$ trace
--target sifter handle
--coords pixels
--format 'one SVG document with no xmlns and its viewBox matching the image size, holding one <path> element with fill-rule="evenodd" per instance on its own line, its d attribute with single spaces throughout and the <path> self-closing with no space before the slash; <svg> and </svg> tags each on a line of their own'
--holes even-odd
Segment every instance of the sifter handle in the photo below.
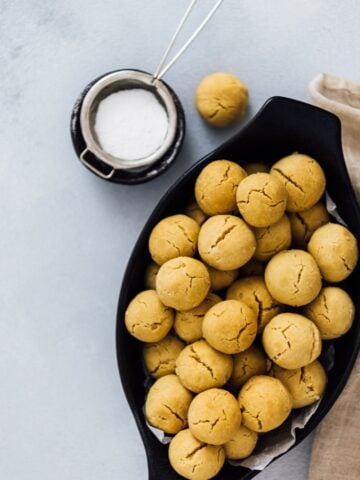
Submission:
<svg viewBox="0 0 360 480">
<path fill-rule="evenodd" d="M 94 163 L 94 158 L 96 159 L 97 163 L 98 163 L 106 168 L 108 166 L 99 161 L 94 153 L 87 147 L 81 152 L 81 153 L 79 157 L 81 162 L 90 170 L 97 175 L 104 179 L 111 179 L 115 172 L 115 168 L 111 168 L 109 172 L 108 173 L 101 171 L 99 168 L 98 169 Z M 85 158 L 87 155 L 87 159 Z"/>
</svg>

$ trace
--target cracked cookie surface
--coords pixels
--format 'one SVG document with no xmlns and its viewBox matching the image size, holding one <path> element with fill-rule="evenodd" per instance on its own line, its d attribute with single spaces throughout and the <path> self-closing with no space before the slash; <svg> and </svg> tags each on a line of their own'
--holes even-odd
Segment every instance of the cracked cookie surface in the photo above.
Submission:
<svg viewBox="0 0 360 480">
<path fill-rule="evenodd" d="M 256 173 L 248 176 L 240 182 L 236 192 L 236 202 L 240 213 L 247 223 L 255 227 L 266 227 L 275 223 L 283 216 L 287 203 L 287 193 L 283 184 L 275 177 L 267 173 Z"/>
<path fill-rule="evenodd" d="M 326 373 L 322 365 L 317 360 L 308 365 L 298 369 L 291 370 L 287 370 L 275 365 L 273 366 L 272 373 L 274 377 L 279 379 L 287 389 L 289 392 L 292 400 L 293 408 L 301 408 L 313 404 L 321 398 L 325 390 L 327 379 Z"/>
<path fill-rule="evenodd" d="M 155 290 L 145 290 L 134 297 L 129 304 L 125 313 L 125 324 L 129 333 L 136 338 L 144 342 L 157 342 L 163 339 L 169 332 L 173 325 L 174 313 L 172 309 L 163 304 Z"/>
<path fill-rule="evenodd" d="M 149 374 L 154 378 L 158 378 L 175 372 L 175 363 L 178 356 L 185 345 L 181 340 L 172 335 L 169 335 L 159 342 L 148 344 L 145 345 L 143 349 L 143 357 L 145 366 Z"/>
<path fill-rule="evenodd" d="M 194 219 L 182 214 L 178 214 L 167 217 L 161 220 L 153 229 L 149 237 L 149 251 L 154 262 L 160 265 L 173 258 L 184 256 L 192 257 L 196 254 L 198 236 L 200 228 L 198 224 Z"/>
<path fill-rule="evenodd" d="M 248 429 L 261 433 L 270 431 L 281 425 L 287 418 L 291 411 L 292 405 L 290 395 L 285 387 L 278 379 L 261 375 L 252 377 L 242 388 L 239 394 L 238 400 L 242 414 L 243 423 Z"/>
<path fill-rule="evenodd" d="M 226 299 L 232 299 L 239 300 L 245 303 L 254 311 L 256 318 L 258 333 L 262 332 L 265 326 L 274 316 L 283 311 L 284 306 L 282 305 L 272 297 L 262 276 L 250 276 L 238 280 L 229 287 L 226 294 Z"/>
<path fill-rule="evenodd" d="M 193 397 L 192 393 L 184 387 L 176 375 L 167 375 L 158 379 L 151 387 L 147 395 L 145 405 L 145 414 L 148 421 L 151 425 L 169 434 L 174 434 L 183 429 L 187 426 L 187 416 L 189 407 Z"/>
<path fill-rule="evenodd" d="M 209 293 L 203 302 L 198 306 L 190 310 L 184 311 L 182 312 L 178 311 L 175 313 L 174 328 L 175 332 L 180 338 L 188 343 L 192 343 L 201 339 L 203 335 L 202 326 L 204 316 L 209 309 L 217 303 L 221 301 L 221 298 L 217 295 L 213 293 Z"/>
<path fill-rule="evenodd" d="M 234 162 L 227 160 L 215 160 L 204 167 L 197 178 L 195 185 L 195 194 L 196 200 L 200 208 L 208 215 L 214 215 L 230 213 L 236 211 L 236 191 L 239 184 L 246 176 L 246 172 L 241 166 Z"/>
<path fill-rule="evenodd" d="M 325 190 L 325 175 L 320 165 L 316 160 L 309 156 L 297 153 L 295 153 L 281 159 L 272 166 L 270 173 L 278 179 L 285 186 L 288 196 L 287 207 L 287 211 L 292 212 L 299 212 L 308 209 L 319 201 Z"/>
<path fill-rule="evenodd" d="M 290 246 L 292 238 L 290 222 L 287 215 L 283 215 L 279 221 L 270 226 L 261 228 L 254 228 L 253 230 L 256 240 L 256 251 L 255 249 L 254 259 L 260 261 L 267 261 L 278 252 L 288 249 Z"/>
<path fill-rule="evenodd" d="M 229 73 L 223 72 L 217 72 L 204 77 L 196 89 L 195 100 L 195 104 L 198 111 L 202 118 L 213 126 L 220 127 L 228 126 L 234 123 L 243 116 L 246 110 L 248 102 L 248 91 L 246 86 L 235 76 Z"/>
<path fill-rule="evenodd" d="M 202 226 L 199 233 L 198 246 L 200 257 L 209 265 L 220 270 L 233 270 L 240 267 L 249 261 L 255 252 L 256 244 L 255 237 L 252 231 L 242 219 L 232 215 L 217 215 L 208 219 Z"/>
<path fill-rule="evenodd" d="M 229 441 L 239 427 L 241 422 L 241 412 L 237 400 L 232 394 L 225 390 L 217 388 L 212 388 L 197 395 L 190 404 L 188 415 L 189 428 L 193 435 L 201 441 L 215 445 L 221 445 Z"/>
<path fill-rule="evenodd" d="M 242 386 L 252 377 L 257 375 L 266 374 L 271 363 L 266 357 L 262 350 L 253 344 L 250 348 L 238 354 L 234 355 L 233 360 L 233 368 L 229 383 L 232 390 L 237 393 Z"/>
<path fill-rule="evenodd" d="M 238 300 L 230 299 L 218 303 L 209 310 L 205 315 L 203 322 L 203 336 L 212 347 L 221 352 L 229 354 L 235 354 L 248 349 L 255 339 L 257 331 L 256 313 L 247 305 L 243 302 Z"/>
<path fill-rule="evenodd" d="M 307 365 L 317 359 L 321 353 L 322 345 L 320 333 L 316 326 L 312 321 L 300 314 L 292 313 L 280 313 L 272 319 L 264 329 L 262 340 L 264 348 L 269 358 L 275 363 L 281 367 L 287 369 L 293 369 L 300 368 Z"/>
<path fill-rule="evenodd" d="M 225 454 L 226 458 L 230 460 L 238 460 L 246 458 L 251 455 L 257 443 L 258 437 L 257 433 L 249 429 L 242 424 L 236 431 L 235 433 L 228 442 L 224 444 Z"/>
<path fill-rule="evenodd" d="M 329 223 L 317 229 L 311 237 L 308 246 L 308 250 L 314 257 L 320 269 L 322 275 L 324 279 L 330 282 L 338 282 L 347 278 L 352 272 L 356 266 L 358 259 L 358 247 L 356 238 L 347 228 L 341 225 L 333 223 Z"/>
<path fill-rule="evenodd" d="M 184 348 L 178 357 L 176 363 L 176 373 L 185 387 L 196 393 L 206 390 L 210 388 L 219 387 L 223 386 L 229 379 L 232 371 L 233 361 L 231 356 L 220 352 L 211 347 L 205 340 L 200 340 L 191 344 Z"/>
<path fill-rule="evenodd" d="M 306 248 L 311 236 L 315 230 L 329 222 L 329 215 L 324 204 L 320 202 L 308 209 L 301 212 L 291 213 L 288 216 L 290 221 L 293 244 L 297 247 L 302 248 Z"/>
<path fill-rule="evenodd" d="M 156 290 L 161 301 L 166 305 L 180 311 L 189 310 L 199 305 L 204 300 L 208 293 L 210 288 L 210 279 L 208 271 L 204 264 L 198 260 L 187 257 L 178 257 L 170 260 L 161 266 L 156 278 Z"/>
<path fill-rule="evenodd" d="M 314 322 L 320 331 L 321 337 L 326 340 L 334 339 L 346 333 L 351 327 L 354 320 L 355 312 L 355 307 L 353 301 L 346 291 L 338 287 L 324 287 L 320 292 L 319 296 L 312 302 L 304 308 L 304 315 Z"/>
<path fill-rule="evenodd" d="M 294 306 L 302 306 L 311 302 L 319 294 L 321 287 L 321 275 L 318 266 L 313 257 L 309 253 L 302 250 L 293 249 L 291 250 L 285 250 L 280 252 L 271 258 L 265 269 L 265 280 L 266 286 L 274 299 L 283 304 Z"/>
<path fill-rule="evenodd" d="M 225 458 L 224 450 L 222 446 L 210 445 L 200 441 L 194 437 L 189 429 L 185 429 L 178 433 L 172 440 L 169 447 L 169 460 L 171 465 L 178 474 L 187 479 L 192 480 L 207 480 L 213 478 L 221 469 L 224 464 Z"/>
</svg>

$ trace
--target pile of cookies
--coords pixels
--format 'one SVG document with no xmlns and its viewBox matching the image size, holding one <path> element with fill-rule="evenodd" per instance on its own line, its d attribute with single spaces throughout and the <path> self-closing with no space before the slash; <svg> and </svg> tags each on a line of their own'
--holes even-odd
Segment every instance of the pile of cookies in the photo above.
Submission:
<svg viewBox="0 0 360 480">
<path fill-rule="evenodd" d="M 183 477 L 196 480 L 210 479 L 220 471 L 226 459 L 237 460 L 245 458 L 253 452 L 259 436 L 280 426 L 288 417 L 293 409 L 302 408 L 320 399 L 326 387 L 326 373 L 318 359 L 322 349 L 322 340 L 335 339 L 350 330 L 354 317 L 354 305 L 346 290 L 330 284 L 342 281 L 351 274 L 358 260 L 357 240 L 346 227 L 333 222 L 321 200 L 325 191 L 325 175 L 319 164 L 308 155 L 294 154 L 277 161 L 269 170 L 264 164 L 250 164 L 244 168 L 229 160 L 213 161 L 203 168 L 195 183 L 195 201 L 191 202 L 183 213 L 164 218 L 153 229 L 149 238 L 149 250 L 153 261 L 145 273 L 146 288 L 129 303 L 125 317 L 125 323 L 129 333 L 144 343 L 143 358 L 148 374 L 155 379 L 145 401 L 145 413 L 148 423 L 173 437 L 169 447 L 169 459 L 172 466 Z"/>
</svg>

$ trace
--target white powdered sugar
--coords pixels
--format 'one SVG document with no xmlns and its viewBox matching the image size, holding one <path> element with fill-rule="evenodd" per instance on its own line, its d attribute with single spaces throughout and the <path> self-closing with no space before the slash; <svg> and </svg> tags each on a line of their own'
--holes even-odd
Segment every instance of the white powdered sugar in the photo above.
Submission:
<svg viewBox="0 0 360 480">
<path fill-rule="evenodd" d="M 162 146 L 168 130 L 168 118 L 165 110 L 154 94 L 147 90 L 139 88 L 118 91 L 104 98 L 99 104 L 96 114 L 94 129 L 99 142 L 103 150 L 115 157 L 127 160 L 137 160 L 151 155 Z"/>
</svg>

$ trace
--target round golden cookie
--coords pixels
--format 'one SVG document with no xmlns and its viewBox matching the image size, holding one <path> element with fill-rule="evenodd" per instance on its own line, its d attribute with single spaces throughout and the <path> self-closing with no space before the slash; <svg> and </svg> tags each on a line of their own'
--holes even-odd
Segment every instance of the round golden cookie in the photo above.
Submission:
<svg viewBox="0 0 360 480">
<path fill-rule="evenodd" d="M 256 276 L 262 276 L 264 275 L 265 265 L 263 262 L 258 261 L 254 259 L 252 259 L 239 269 L 239 276 L 241 277 Z"/>
<path fill-rule="evenodd" d="M 233 368 L 229 383 L 232 390 L 238 392 L 241 387 L 252 377 L 258 375 L 266 374 L 269 368 L 270 363 L 263 352 L 256 346 L 254 344 L 248 349 L 233 356 Z"/>
<path fill-rule="evenodd" d="M 153 426 L 169 434 L 174 434 L 183 429 L 187 426 L 187 418 L 188 410 L 192 400 L 193 396 L 181 383 L 176 375 L 166 375 L 156 380 L 150 389 L 147 395 L 145 405 L 145 415 L 149 423 Z"/>
<path fill-rule="evenodd" d="M 210 277 L 211 289 L 217 291 L 215 290 L 220 290 L 226 288 L 233 283 L 236 279 L 238 275 L 238 269 L 231 270 L 227 271 L 223 271 L 216 269 L 212 267 L 208 267 Z"/>
<path fill-rule="evenodd" d="M 195 104 L 198 112 L 204 120 L 213 126 L 218 127 L 226 127 L 238 121 L 245 113 L 248 103 L 248 91 L 246 86 L 235 76 L 229 73 L 223 72 L 216 72 L 203 78 L 196 90 L 195 99 Z"/>
<path fill-rule="evenodd" d="M 255 432 L 242 425 L 236 430 L 235 433 L 228 442 L 224 444 L 225 455 L 227 459 L 232 460 L 237 460 L 244 459 L 250 456 L 254 450 L 256 446 L 258 438 L 258 434 Z"/>
<path fill-rule="evenodd" d="M 326 182 L 324 173 L 318 162 L 309 156 L 297 153 L 283 158 L 274 164 L 271 169 L 270 173 L 275 176 L 278 180 L 282 182 L 286 189 L 288 194 L 287 211 L 292 212 L 297 212 L 309 209 L 319 201 L 325 190 L 325 186 Z"/>
<path fill-rule="evenodd" d="M 353 301 L 346 291 L 337 287 L 326 287 L 321 290 L 319 295 L 315 300 L 305 307 L 304 311 L 304 315 L 314 322 L 320 331 L 321 337 L 326 340 L 333 339 L 345 334 L 351 327 L 355 316 L 355 307 Z"/>
<path fill-rule="evenodd" d="M 351 274 L 357 264 L 358 258 L 358 248 L 357 241 L 353 234 L 345 227 L 341 225 L 333 223 L 329 223 L 317 229 L 311 237 L 308 246 L 308 250 L 314 257 L 320 269 L 322 275 L 325 280 L 331 282 L 338 282 L 343 280 Z"/>
<path fill-rule="evenodd" d="M 258 332 L 261 333 L 266 324 L 277 314 L 283 311 L 283 306 L 273 298 L 267 288 L 263 277 L 257 276 L 250 276 L 238 280 L 229 287 L 226 294 L 226 299 L 232 299 L 239 300 L 245 303 L 255 312 Z"/>
<path fill-rule="evenodd" d="M 220 302 L 213 306 L 205 315 L 203 321 L 203 336 L 212 347 L 221 352 L 229 354 L 235 354 L 248 349 L 255 339 L 257 332 L 257 324 L 255 312 L 243 302 L 231 299 Z"/>
<path fill-rule="evenodd" d="M 269 227 L 257 228 L 253 229 L 256 239 L 256 250 L 253 258 L 260 261 L 267 261 L 278 252 L 289 248 L 292 240 L 290 222 L 287 215 L 283 215 L 279 221 Z"/>
<path fill-rule="evenodd" d="M 171 441 L 169 448 L 169 460 L 172 467 L 178 474 L 187 479 L 192 480 L 207 480 L 212 478 L 218 474 L 224 464 L 225 458 L 223 446 L 207 445 L 195 438 L 192 434 L 189 429 L 185 429 L 176 434 Z"/>
<path fill-rule="evenodd" d="M 185 214 L 194 220 L 201 226 L 208 217 L 200 208 L 196 201 L 192 201 L 194 202 L 189 203 L 186 208 L 185 210 Z"/>
<path fill-rule="evenodd" d="M 248 176 L 241 181 L 236 192 L 236 202 L 240 213 L 247 223 L 255 227 L 266 227 L 277 222 L 284 214 L 287 202 L 287 193 L 283 184 L 275 177 L 267 173 L 256 173 Z"/>
<path fill-rule="evenodd" d="M 147 267 L 145 273 L 144 279 L 145 287 L 148 289 L 155 289 L 156 287 L 156 277 L 159 270 L 160 266 L 155 263 L 156 262 L 151 262 Z"/>
<path fill-rule="evenodd" d="M 329 214 L 324 204 L 320 202 L 307 210 L 301 212 L 289 213 L 289 218 L 291 226 L 292 237 L 294 245 L 301 248 L 306 248 L 308 241 L 315 230 L 329 222 Z"/>
<path fill-rule="evenodd" d="M 227 160 L 217 160 L 210 163 L 204 167 L 197 178 L 195 185 L 195 194 L 196 200 L 199 206 L 206 215 L 216 215 L 234 212 L 236 209 L 236 190 L 239 184 L 246 176 L 246 172 L 241 166 L 234 162 Z"/>
<path fill-rule="evenodd" d="M 155 378 L 159 378 L 163 376 L 171 374 L 175 372 L 175 363 L 177 358 L 181 351 L 185 346 L 185 344 L 173 335 L 169 335 L 159 342 L 148 344 L 145 345 L 143 349 L 143 357 L 145 366 L 150 375 Z"/>
<path fill-rule="evenodd" d="M 278 379 L 268 376 L 261 375 L 253 377 L 245 383 L 239 394 L 238 399 L 242 415 L 243 424 L 248 428 L 253 431 L 261 433 L 270 431 L 280 426 L 288 417 L 292 408 L 291 398 L 289 393 L 282 383 Z"/>
<path fill-rule="evenodd" d="M 327 379 L 326 373 L 320 362 L 314 361 L 308 365 L 298 369 L 291 370 L 287 370 L 275 365 L 273 367 L 272 374 L 282 382 L 289 392 L 292 400 L 293 408 L 301 408 L 313 404 L 321 398 L 325 390 Z"/>
<path fill-rule="evenodd" d="M 145 290 L 136 295 L 127 307 L 125 314 L 125 324 L 129 333 L 136 338 L 144 342 L 158 342 L 167 336 L 173 325 L 174 315 L 173 311 L 162 303 L 158 295 L 155 290 Z"/>
<path fill-rule="evenodd" d="M 188 343 L 192 343 L 203 338 L 202 325 L 204 316 L 209 309 L 217 303 L 221 301 L 221 298 L 217 295 L 213 293 L 209 293 L 203 302 L 198 306 L 190 310 L 184 311 L 179 311 L 175 313 L 174 329 L 176 333 L 180 338 Z"/>
<path fill-rule="evenodd" d="M 244 168 L 248 176 L 249 175 L 256 173 L 268 173 L 270 169 L 270 167 L 264 163 L 260 162 L 253 162 L 255 163 L 250 163 L 245 165 Z"/>
<path fill-rule="evenodd" d="M 149 237 L 149 250 L 152 258 L 157 264 L 161 265 L 171 259 L 182 256 L 186 256 L 193 257 L 196 252 L 198 235 L 200 227 L 195 220 L 185 215 L 179 214 L 164 218 L 154 227 Z"/>
<path fill-rule="evenodd" d="M 238 268 L 248 262 L 255 252 L 256 245 L 255 236 L 251 230 L 242 219 L 232 215 L 217 215 L 210 218 L 202 225 L 198 240 L 198 247 L 201 258 L 209 265 L 220 270 L 233 270 Z"/>
<path fill-rule="evenodd" d="M 190 430 L 197 439 L 206 443 L 214 445 L 222 445 L 230 440 L 240 426 L 241 420 L 241 414 L 238 402 L 234 396 L 226 390 L 217 388 L 213 388 L 196 395 L 190 405 L 188 413 L 188 422 Z"/>
<path fill-rule="evenodd" d="M 196 393 L 206 390 L 210 388 L 219 387 L 223 386 L 229 379 L 232 371 L 233 363 L 232 357 L 213 349 L 204 339 L 191 344 L 184 348 L 178 357 L 176 363 L 176 373 L 185 387 Z"/>
<path fill-rule="evenodd" d="M 204 300 L 208 293 L 210 288 L 210 279 L 208 271 L 204 264 L 198 260 L 187 257 L 178 257 L 170 260 L 161 266 L 156 278 L 156 290 L 161 301 L 166 305 L 180 311 L 189 310 L 199 305 Z"/>
<path fill-rule="evenodd" d="M 265 269 L 265 283 L 272 297 L 281 303 L 293 306 L 302 306 L 312 301 L 319 293 L 322 285 L 320 271 L 313 257 L 308 253 L 302 250 L 285 250 L 280 252 L 271 258 Z"/>
<path fill-rule="evenodd" d="M 281 313 L 273 318 L 267 325 L 264 330 L 262 340 L 264 348 L 269 358 L 275 363 L 281 367 L 287 369 L 294 369 L 304 367 L 318 358 L 321 352 L 322 346 L 321 338 L 319 330 L 313 322 L 302 315 L 294 313 Z"/>
</svg>

